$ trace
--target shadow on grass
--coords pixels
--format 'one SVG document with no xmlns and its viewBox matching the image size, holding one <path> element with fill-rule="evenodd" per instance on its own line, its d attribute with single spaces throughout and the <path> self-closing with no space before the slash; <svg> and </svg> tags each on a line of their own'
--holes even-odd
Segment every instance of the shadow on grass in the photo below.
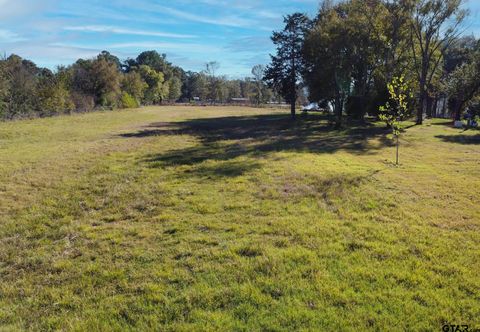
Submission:
<svg viewBox="0 0 480 332">
<path fill-rule="evenodd" d="M 480 134 L 476 134 L 478 135 L 440 135 L 434 136 L 444 141 L 445 142 L 461 144 L 469 145 L 472 144 L 480 144 Z"/>
<path fill-rule="evenodd" d="M 453 120 L 451 119 L 434 119 L 437 121 L 433 121 L 428 125 L 437 126 L 443 126 L 453 128 Z"/>
<path fill-rule="evenodd" d="M 335 130 L 329 124 L 325 116 L 317 115 L 302 116 L 293 122 L 288 115 L 261 115 L 257 116 L 246 116 L 197 119 L 180 122 L 162 123 L 153 123 L 136 132 L 120 135 L 126 138 L 142 138 L 155 136 L 188 135 L 196 137 L 201 142 L 198 146 L 166 152 L 161 154 L 153 154 L 146 156 L 145 161 L 149 163 L 150 167 L 159 167 L 185 165 L 197 165 L 207 161 L 219 161 L 221 164 L 209 168 L 205 165 L 196 168 L 200 175 L 237 176 L 260 165 L 254 160 L 259 160 L 269 153 L 285 151 L 321 153 L 332 153 L 343 150 L 358 154 L 371 154 L 385 146 L 391 145 L 391 141 L 386 138 L 387 129 L 374 126 L 370 123 L 351 122 L 346 124 L 345 129 Z M 243 156 L 249 156 L 252 162 L 248 162 L 243 159 L 233 160 Z M 377 138 L 380 144 L 372 144 L 371 138 Z"/>
</svg>

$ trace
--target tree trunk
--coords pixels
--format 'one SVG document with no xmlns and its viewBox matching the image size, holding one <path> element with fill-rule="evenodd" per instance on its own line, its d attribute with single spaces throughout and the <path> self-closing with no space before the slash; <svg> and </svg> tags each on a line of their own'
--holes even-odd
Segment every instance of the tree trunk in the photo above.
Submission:
<svg viewBox="0 0 480 332">
<path fill-rule="evenodd" d="M 335 127 L 337 128 L 341 128 L 342 126 L 342 122 L 343 102 L 341 97 L 339 96 L 338 95 L 335 99 Z"/>
<path fill-rule="evenodd" d="M 417 113 L 417 119 L 416 124 L 420 126 L 423 122 L 423 117 L 425 109 L 425 102 L 427 98 L 427 87 L 428 63 L 426 59 L 425 61 L 425 56 L 423 56 L 422 63 L 422 69 L 419 82 L 419 91 L 420 89 L 419 103 Z"/>
<path fill-rule="evenodd" d="M 424 89 L 421 85 L 420 90 L 419 103 L 417 111 L 417 119 L 416 123 L 417 125 L 421 125 L 423 122 L 424 109 L 426 96 L 426 93 Z"/>
<path fill-rule="evenodd" d="M 455 121 L 461 121 L 461 115 L 462 105 L 463 103 L 459 100 L 461 99 L 455 99 L 454 107 L 454 111 Z"/>
<path fill-rule="evenodd" d="M 438 116 L 438 102 L 439 100 L 437 95 L 434 99 L 433 106 L 432 117 L 437 118 Z"/>
<path fill-rule="evenodd" d="M 296 102 L 294 99 L 293 102 L 292 100 L 290 104 L 291 108 L 291 115 L 292 119 L 295 119 L 296 115 Z"/>
<path fill-rule="evenodd" d="M 442 112 L 442 116 L 443 118 L 447 118 L 447 113 L 448 107 L 447 107 L 448 102 L 448 98 L 444 96 L 443 97 Z"/>
<path fill-rule="evenodd" d="M 396 165 L 399 165 L 399 136 L 397 133 L 396 138 Z"/>
<path fill-rule="evenodd" d="M 433 98 L 428 94 L 427 93 L 426 100 L 426 112 L 427 118 L 431 118 L 434 116 L 432 116 Z"/>
</svg>

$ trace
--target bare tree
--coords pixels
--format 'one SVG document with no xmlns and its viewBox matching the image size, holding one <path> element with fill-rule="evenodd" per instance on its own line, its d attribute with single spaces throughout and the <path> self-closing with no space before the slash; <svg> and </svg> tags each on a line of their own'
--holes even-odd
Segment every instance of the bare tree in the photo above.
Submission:
<svg viewBox="0 0 480 332">
<path fill-rule="evenodd" d="M 220 66 L 219 62 L 215 61 L 211 61 L 211 62 L 206 63 L 206 74 L 215 79 L 217 71 L 219 70 Z"/>
<path fill-rule="evenodd" d="M 255 85 L 255 101 L 257 105 L 261 104 L 262 103 L 263 95 L 263 80 L 265 71 L 265 67 L 261 65 L 255 65 L 252 69 L 252 74 L 254 79 Z"/>
<path fill-rule="evenodd" d="M 219 79 L 217 79 L 216 75 L 220 67 L 220 66 L 219 62 L 215 61 L 211 61 L 211 62 L 206 63 L 206 67 L 205 72 L 207 74 L 209 83 L 208 85 L 209 87 L 208 99 L 209 98 L 212 104 L 214 104 L 218 98 L 220 93 L 220 86 L 219 88 L 220 83 Z"/>
</svg>

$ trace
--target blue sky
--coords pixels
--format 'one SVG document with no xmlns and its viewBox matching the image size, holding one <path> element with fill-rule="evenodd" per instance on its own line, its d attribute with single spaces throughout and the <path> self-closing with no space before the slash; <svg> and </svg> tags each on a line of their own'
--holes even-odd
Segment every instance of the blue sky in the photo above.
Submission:
<svg viewBox="0 0 480 332">
<path fill-rule="evenodd" d="M 207 61 L 220 61 L 220 72 L 231 77 L 241 77 L 249 75 L 252 66 L 256 64 L 266 64 L 269 59 L 268 54 L 274 50 L 269 38 L 272 30 L 279 30 L 282 26 L 282 15 L 298 11 L 314 16 L 319 5 L 319 0 L 133 0 L 0 0 L 0 52 L 9 54 L 14 53 L 34 61 L 39 65 L 53 68 L 59 64 L 69 64 L 80 58 L 91 58 L 104 49 L 124 59 L 135 56 L 142 51 L 153 49 L 167 54 L 170 61 L 188 70 L 200 71 Z M 470 0 L 467 6 L 471 9 L 471 15 L 467 23 L 468 33 L 480 34 L 480 0 Z"/>
</svg>

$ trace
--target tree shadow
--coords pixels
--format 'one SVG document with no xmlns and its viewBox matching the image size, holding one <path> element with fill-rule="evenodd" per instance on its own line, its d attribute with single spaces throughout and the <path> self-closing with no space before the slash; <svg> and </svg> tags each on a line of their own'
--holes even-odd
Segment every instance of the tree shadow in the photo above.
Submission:
<svg viewBox="0 0 480 332">
<path fill-rule="evenodd" d="M 474 144 L 480 144 L 480 134 L 476 134 L 478 135 L 438 135 L 434 137 L 441 139 L 445 142 L 469 145 Z"/>
<path fill-rule="evenodd" d="M 188 169 L 182 174 L 177 177 L 189 177 L 193 176 L 210 179 L 231 178 L 241 176 L 244 174 L 252 171 L 259 168 L 262 164 L 255 162 L 251 162 L 243 160 L 241 161 L 229 160 L 231 161 L 225 161 L 211 165 L 206 165 L 202 164 L 192 169 Z"/>
<path fill-rule="evenodd" d="M 310 114 L 293 121 L 286 115 L 267 115 L 228 117 L 186 120 L 182 122 L 153 123 L 136 132 L 121 134 L 126 138 L 143 138 L 156 136 L 187 135 L 193 136 L 201 142 L 198 146 L 169 151 L 165 153 L 147 155 L 144 160 L 151 167 L 163 167 L 184 165 L 189 166 L 199 165 L 194 169 L 202 176 L 238 176 L 259 166 L 259 160 L 265 157 L 268 153 L 285 151 L 323 153 L 333 153 L 342 150 L 357 154 L 372 154 L 383 147 L 393 145 L 386 136 L 388 129 L 376 126 L 372 123 L 348 121 L 343 129 L 335 130 L 328 122 L 328 117 L 322 115 Z M 221 163 L 215 166 L 200 165 L 206 161 L 216 161 Z M 244 160 L 241 156 L 249 156 L 250 163 Z M 190 168 L 189 173 L 194 171 Z"/>
<path fill-rule="evenodd" d="M 455 122 L 451 119 L 439 119 L 441 120 L 433 121 L 428 125 L 435 126 L 441 126 L 453 128 L 453 122 Z"/>
</svg>

